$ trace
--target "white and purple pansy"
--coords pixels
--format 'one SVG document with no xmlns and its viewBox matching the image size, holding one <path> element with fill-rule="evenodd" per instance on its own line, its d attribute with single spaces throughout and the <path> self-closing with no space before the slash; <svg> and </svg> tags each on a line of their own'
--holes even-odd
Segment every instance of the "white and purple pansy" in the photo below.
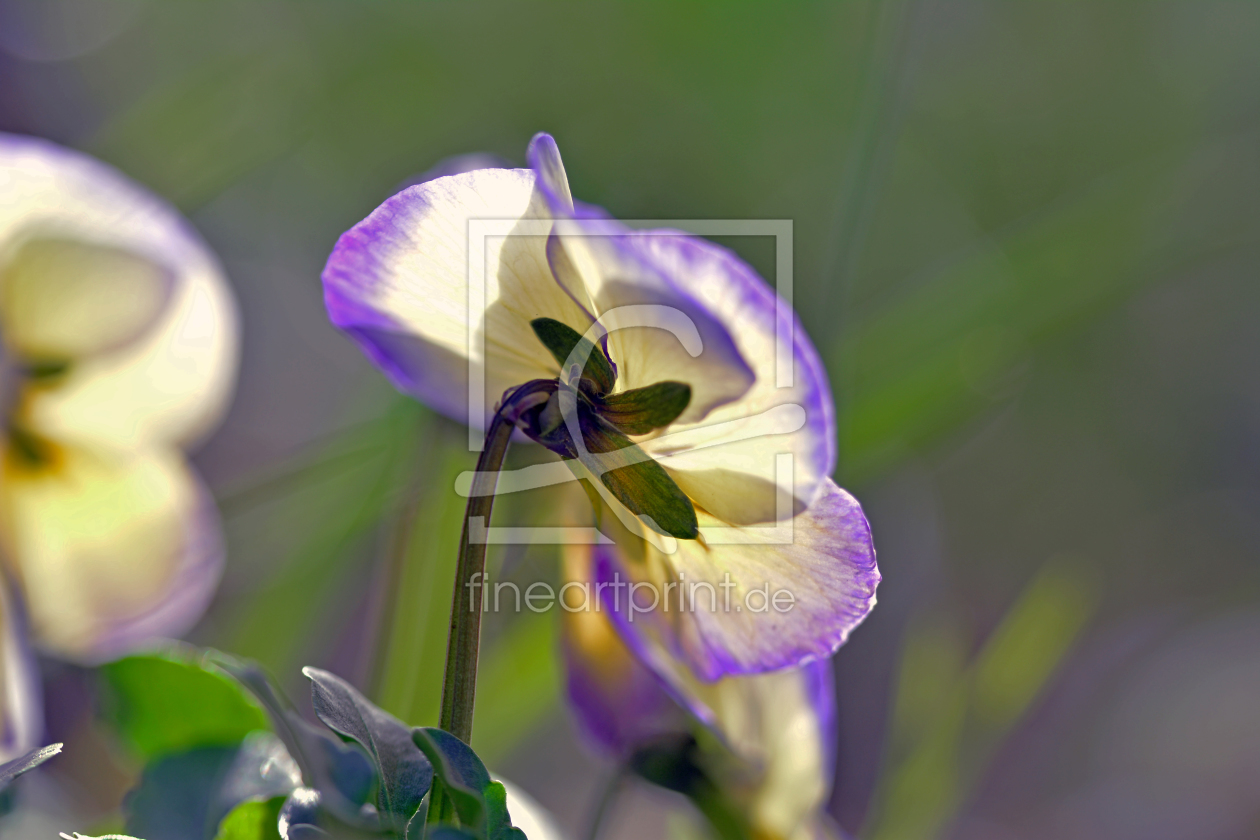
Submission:
<svg viewBox="0 0 1260 840">
<path fill-rule="evenodd" d="M 183 450 L 213 427 L 226 407 L 236 372 L 237 324 L 234 302 L 215 257 L 175 210 L 96 160 L 35 138 L 0 134 L 0 530 L 0 563 L 7 592 L 0 602 L 2 662 L 0 704 L 6 730 L 28 733 L 37 685 L 22 666 L 27 624 L 35 648 L 87 664 L 115 657 L 153 639 L 182 633 L 199 617 L 218 583 L 223 556 L 217 515 L 208 493 L 186 460 Z M 23 749 L 23 737 L 0 741 L 0 756 Z"/>
<path fill-rule="evenodd" d="M 529 169 L 483 169 L 437 178 L 397 193 L 339 239 L 322 276 L 331 321 L 349 334 L 398 387 L 452 417 L 484 429 L 497 405 L 509 406 L 520 432 L 554 451 L 593 490 L 600 529 L 617 540 L 616 575 L 657 587 L 661 606 L 649 617 L 666 648 L 703 680 L 794 667 L 830 655 L 870 610 L 879 576 L 867 523 L 857 502 L 832 482 L 836 437 L 831 393 L 820 361 L 794 314 L 753 270 L 725 249 L 675 230 L 632 231 L 593 208 L 573 201 L 558 150 L 549 135 L 538 135 L 528 147 Z M 668 610 L 669 596 L 691 583 L 729 584 L 737 602 L 753 590 L 791 591 L 792 609 L 771 614 L 733 610 Z M 496 234 L 469 237 L 487 221 Z"/>
<path fill-rule="evenodd" d="M 568 701 L 588 742 L 599 752 L 634 767 L 646 753 L 692 766 L 718 789 L 726 805 L 736 811 L 751 836 L 771 840 L 821 840 L 837 836 L 833 822 L 826 813 L 835 762 L 836 727 L 834 681 L 829 658 L 769 673 L 702 681 L 657 646 L 629 616 L 626 602 L 604 589 L 600 610 L 588 609 L 565 613 L 562 638 L 566 664 Z M 610 547 L 572 546 L 566 552 L 566 578 L 579 579 L 594 577 L 582 567 L 610 563 Z"/>
</svg>

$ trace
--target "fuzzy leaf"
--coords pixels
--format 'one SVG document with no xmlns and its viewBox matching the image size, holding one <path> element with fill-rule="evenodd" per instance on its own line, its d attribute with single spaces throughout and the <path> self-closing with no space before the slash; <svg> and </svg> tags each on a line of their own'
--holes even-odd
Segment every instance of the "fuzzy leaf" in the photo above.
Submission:
<svg viewBox="0 0 1260 840">
<path fill-rule="evenodd" d="M 424 753 L 432 765 L 436 779 L 433 790 L 440 790 L 452 803 L 460 822 L 460 833 L 449 835 L 453 837 L 474 837 L 483 840 L 525 840 L 525 834 L 512 826 L 506 804 L 506 790 L 502 784 L 491 780 L 485 766 L 470 747 L 451 734 L 436 728 L 416 728 L 412 733 L 416 744 Z M 446 836 L 430 832 L 429 836 Z"/>
<path fill-rule="evenodd" d="M 343 736 L 352 739 L 365 749 L 376 767 L 380 782 L 378 790 L 378 810 L 382 816 L 391 815 L 396 827 L 401 828 L 417 810 L 432 781 L 433 770 L 428 761 L 412 740 L 410 728 L 371 703 L 352 686 L 340 678 L 326 671 L 308 667 L 302 671 L 312 682 L 312 702 L 316 714 L 327 726 Z"/>
<path fill-rule="evenodd" d="M 425 727 L 412 730 L 414 742 L 429 760 L 435 775 L 442 783 L 442 792 L 450 799 L 462 824 L 484 838 L 488 819 L 485 790 L 492 783 L 484 765 L 470 747 L 451 734 L 436 728 Z"/>
<path fill-rule="evenodd" d="M 137 785 L 128 795 L 124 804 L 127 833 L 148 840 L 213 840 L 218 834 L 222 820 L 243 802 L 287 795 L 298 783 L 296 769 L 279 740 L 269 733 L 255 733 L 241 745 L 230 747 L 218 746 L 195 749 L 184 753 L 160 757 L 146 766 Z"/>
<path fill-rule="evenodd" d="M 35 749 L 16 759 L 0 766 L 0 789 L 4 788 L 19 776 L 35 768 L 61 752 L 63 747 L 63 743 L 56 743 L 47 746 Z"/>
<path fill-rule="evenodd" d="M 264 707 L 271 718 L 275 730 L 299 767 L 305 784 L 323 793 L 325 806 L 343 820 L 353 824 L 360 821 L 361 807 L 370 795 L 375 778 L 371 762 L 358 748 L 347 744 L 307 722 L 274 687 L 264 671 L 256 664 L 239 661 L 222 654 L 217 654 L 216 664 L 248 688 Z"/>
</svg>

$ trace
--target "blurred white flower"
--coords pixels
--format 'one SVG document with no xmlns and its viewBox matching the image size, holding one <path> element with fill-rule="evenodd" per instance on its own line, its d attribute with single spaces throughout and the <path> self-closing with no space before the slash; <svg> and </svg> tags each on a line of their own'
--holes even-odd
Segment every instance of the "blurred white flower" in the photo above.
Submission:
<svg viewBox="0 0 1260 840">
<path fill-rule="evenodd" d="M 184 448 L 211 429 L 225 410 L 237 369 L 237 320 L 234 302 L 215 257 L 177 212 L 100 162 L 44 141 L 0 133 L 0 565 L 0 759 L 28 748 L 42 725 L 28 645 L 85 664 L 112 658 L 154 638 L 185 632 L 202 613 L 221 575 L 222 549 L 217 516 L 208 494 L 184 457 Z"/>
</svg>

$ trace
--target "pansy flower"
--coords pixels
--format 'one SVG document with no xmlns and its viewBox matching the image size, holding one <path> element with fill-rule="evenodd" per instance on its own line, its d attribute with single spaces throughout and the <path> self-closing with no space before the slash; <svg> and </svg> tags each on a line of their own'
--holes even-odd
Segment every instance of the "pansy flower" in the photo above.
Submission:
<svg viewBox="0 0 1260 840">
<path fill-rule="evenodd" d="M 836 738 L 834 682 L 829 658 L 769 673 L 702 681 L 644 636 L 640 626 L 630 621 L 626 602 L 605 589 L 600 609 L 583 609 L 564 613 L 562 635 L 569 703 L 587 742 L 602 754 L 691 796 L 711 818 L 737 820 L 743 833 L 760 840 L 821 840 L 838 835 L 825 809 L 831 790 Z M 616 547 L 568 546 L 565 553 L 566 576 L 572 580 L 600 577 L 597 567 L 615 563 Z"/>
<path fill-rule="evenodd" d="M 438 178 L 404 189 L 340 238 L 322 274 L 331 321 L 350 335 L 399 388 L 450 416 L 484 429 L 497 407 L 508 412 L 521 433 L 555 452 L 590 489 L 604 532 L 617 534 L 621 577 L 655 587 L 664 596 L 650 618 L 670 650 L 704 680 L 789 667 L 831 654 L 872 607 L 878 576 L 868 526 L 857 502 L 828 478 L 836 463 L 832 397 L 820 361 L 793 313 L 748 266 L 726 250 L 675 230 L 632 231 L 573 199 L 556 145 L 548 135 L 538 135 L 528 147 L 529 169 L 482 169 Z M 668 596 L 690 583 L 733 589 L 737 600 L 754 590 L 791 591 L 791 610 L 769 614 L 731 609 L 667 610 Z"/>
<path fill-rule="evenodd" d="M 0 526 L 0 628 L 0 756 L 22 751 L 38 733 L 40 717 L 27 640 L 51 655 L 89 664 L 117 656 L 155 637 L 182 633 L 199 617 L 217 585 L 223 555 L 216 513 L 206 490 L 186 460 L 183 449 L 208 431 L 223 413 L 235 376 L 237 326 L 233 301 L 215 257 L 175 211 L 108 167 L 84 155 L 32 138 L 0 134 Z"/>
</svg>

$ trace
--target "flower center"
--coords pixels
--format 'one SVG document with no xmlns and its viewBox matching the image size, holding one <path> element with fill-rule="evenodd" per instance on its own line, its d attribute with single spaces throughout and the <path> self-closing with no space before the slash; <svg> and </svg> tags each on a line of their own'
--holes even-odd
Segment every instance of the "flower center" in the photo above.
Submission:
<svg viewBox="0 0 1260 840">
<path fill-rule="evenodd" d="M 613 496 L 657 532 L 683 539 L 696 539 L 699 533 L 694 506 L 665 470 L 630 439 L 669 425 L 680 416 L 690 402 L 691 386 L 669 381 L 613 394 L 617 376 L 615 368 L 598 346 L 559 321 L 542 318 L 531 322 L 534 332 L 559 363 L 562 373 L 556 380 L 533 380 L 505 395 L 505 404 L 519 405 L 522 394 L 530 394 L 528 407 L 515 412 L 516 424 L 526 435 L 567 460 L 579 460 Z"/>
<path fill-rule="evenodd" d="M 69 368 L 68 362 L 31 362 L 14 353 L 0 339 L 0 435 L 3 439 L 6 455 L 14 465 L 32 469 L 52 464 L 56 454 L 55 444 L 31 430 L 22 417 L 23 399 L 27 389 L 36 386 L 54 384 Z"/>
</svg>

